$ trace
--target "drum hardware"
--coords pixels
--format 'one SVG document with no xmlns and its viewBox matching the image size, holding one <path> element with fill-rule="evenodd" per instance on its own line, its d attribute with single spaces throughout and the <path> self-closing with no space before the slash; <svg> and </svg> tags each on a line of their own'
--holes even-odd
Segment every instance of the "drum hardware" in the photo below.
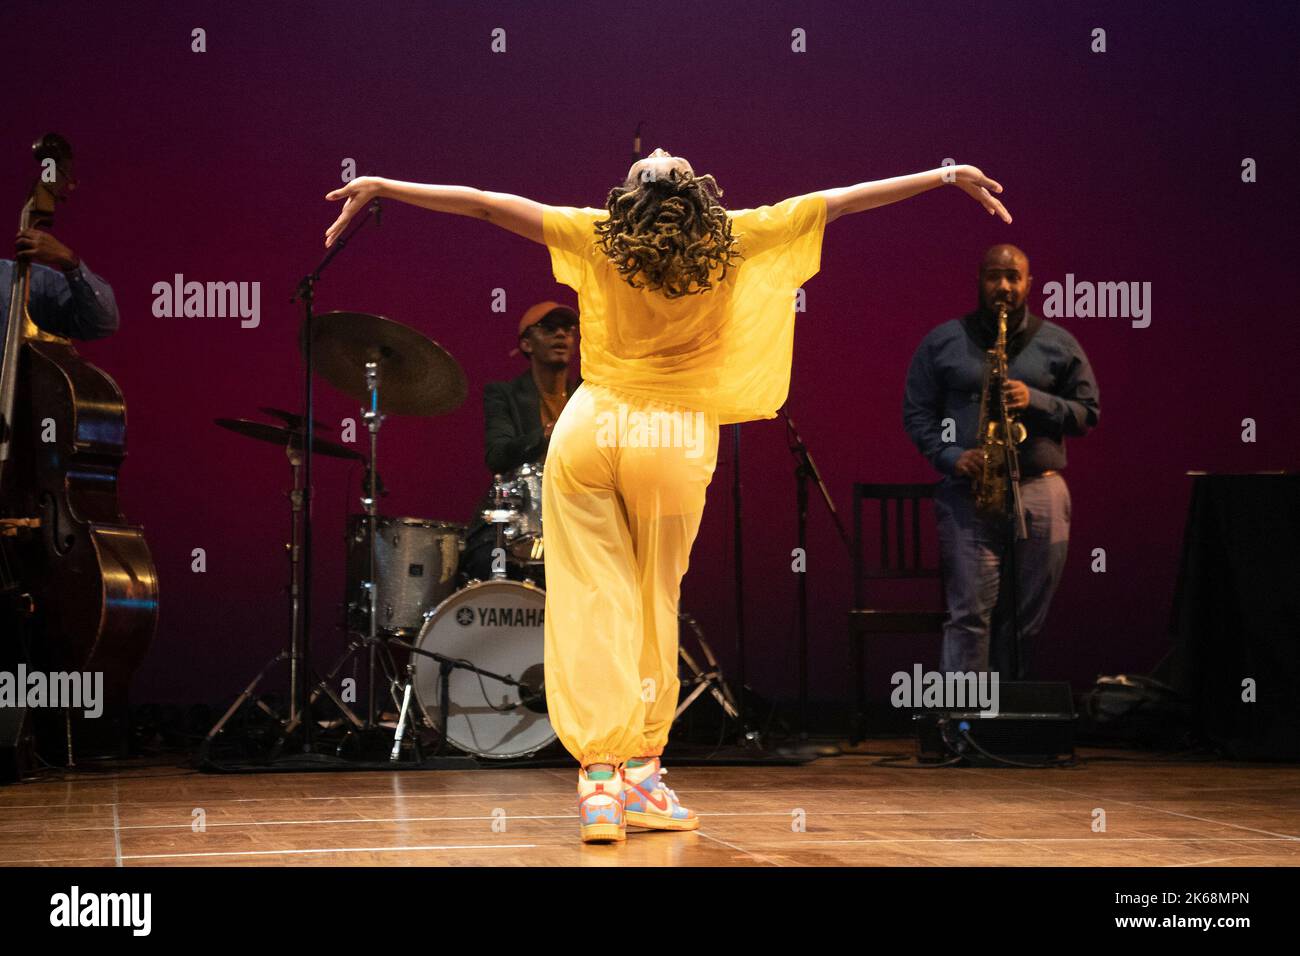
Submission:
<svg viewBox="0 0 1300 956">
<path fill-rule="evenodd" d="M 494 525 L 496 530 L 496 553 L 504 554 L 507 562 L 525 566 L 541 566 L 544 562 L 544 539 L 542 527 L 542 466 L 540 462 L 523 464 L 512 472 L 494 475 L 491 507 L 480 513 L 486 523 Z M 493 578 L 505 577 L 507 571 L 493 558 Z"/>
<path fill-rule="evenodd" d="M 361 499 L 364 510 L 368 542 L 365 579 L 359 584 L 366 598 L 366 630 L 361 639 L 352 641 L 331 670 L 331 676 L 336 675 L 359 651 L 363 651 L 367 690 L 365 718 L 358 722 L 350 710 L 344 711 L 353 725 L 349 733 L 370 731 L 378 726 L 377 676 L 381 668 L 390 689 L 399 686 L 400 682 L 394 661 L 380 638 L 378 625 L 377 546 L 377 512 L 378 435 L 384 417 L 380 411 L 380 379 L 379 362 L 373 357 L 363 362 L 363 374 L 369 401 L 362 411 L 362 418 L 369 434 L 368 482 Z M 320 681 L 311 700 L 315 700 L 322 691 L 339 703 L 329 684 Z M 285 734 L 293 733 L 293 722 L 285 728 Z"/>
<path fill-rule="evenodd" d="M 687 648 L 684 636 L 679 633 L 679 659 L 691 675 L 683 678 L 680 692 L 686 695 L 674 712 L 674 725 L 695 701 L 708 691 L 718 703 L 724 716 L 721 732 L 725 735 L 729 720 L 739 727 L 737 742 L 746 750 L 756 753 L 765 753 L 764 732 L 749 722 L 735 694 L 731 690 L 699 624 L 691 614 L 679 608 L 678 622 L 691 630 L 708 669 L 701 666 Z"/>
<path fill-rule="evenodd" d="M 439 711 L 438 728 L 447 728 L 450 716 L 450 678 L 453 670 L 460 669 L 478 674 L 480 686 L 484 677 L 519 690 L 519 703 L 500 709 L 509 710 L 522 706 L 536 713 L 545 713 L 544 685 L 535 665 L 524 672 L 526 676 L 535 675 L 536 683 L 531 683 L 482 669 L 467 660 L 450 658 L 393 637 L 390 643 L 438 663 Z M 389 759 L 396 762 L 400 757 L 401 744 L 410 714 L 410 706 L 415 685 L 415 663 L 407 667 L 408 678 L 403 689 L 401 710 Z M 448 735 L 440 731 L 436 756 L 444 756 Z M 418 748 L 418 739 L 413 734 L 413 740 Z"/>
<path fill-rule="evenodd" d="M 688 612 L 679 609 L 678 615 L 679 623 L 685 625 L 691 629 L 708 666 L 707 672 L 700 666 L 686 648 L 684 642 L 679 639 L 679 657 L 693 676 L 682 682 L 682 692 L 689 690 L 689 694 L 681 700 L 674 714 L 674 721 L 680 717 L 698 697 L 707 691 L 716 699 L 726 716 L 736 721 L 740 721 L 740 710 L 726 682 L 716 658 L 706 640 L 699 624 Z"/>
<path fill-rule="evenodd" d="M 368 473 L 369 477 L 369 487 L 362 500 L 366 515 L 369 534 L 368 561 L 368 578 L 364 585 L 368 598 L 368 632 L 366 641 L 368 648 L 368 676 L 367 727 L 373 727 L 376 722 L 375 682 L 378 635 L 377 628 L 378 604 L 378 592 L 376 578 L 376 521 L 378 432 L 384 418 L 378 410 L 378 362 L 371 360 L 365 363 L 365 380 L 370 399 L 369 407 L 363 410 L 363 417 L 369 434 L 370 452 Z M 394 681 L 396 675 L 389 675 Z"/>
<path fill-rule="evenodd" d="M 303 430 L 304 417 L 295 413 L 269 406 L 262 406 L 257 409 L 263 413 L 279 419 L 284 425 L 293 430 L 298 431 Z M 314 431 L 320 431 L 327 427 L 324 422 L 316 421 L 313 424 Z"/>
<path fill-rule="evenodd" d="M 260 699 L 257 706 L 281 722 L 281 734 L 273 749 L 276 754 L 301 727 L 303 754 L 313 753 L 317 721 L 311 717 L 310 707 L 323 693 L 338 709 L 353 732 L 374 728 L 376 721 L 376 669 L 382 666 L 392 689 L 401 687 L 389 648 L 380 638 L 377 618 L 379 593 L 376 564 L 377 434 L 383 412 L 429 416 L 452 411 L 464 402 L 467 392 L 466 377 L 455 359 L 421 332 L 379 316 L 347 312 L 314 314 L 314 292 L 323 272 L 372 217 L 378 226 L 379 203 L 375 201 L 310 272 L 299 281 L 291 301 L 302 303 L 303 317 L 298 340 L 304 359 L 302 415 L 266 406 L 261 410 L 284 423 L 280 425 L 229 418 L 217 423 L 242 435 L 284 446 L 293 466 L 290 594 L 293 617 L 289 650 L 276 655 L 257 675 L 204 740 L 199 761 L 208 762 L 210 745 L 238 709 L 249 701 L 272 666 L 286 660 L 290 662 L 289 715 L 282 720 Z M 310 661 L 311 636 L 313 456 L 317 454 L 364 461 L 364 456 L 316 434 L 323 429 L 314 418 L 314 388 L 316 374 L 344 392 L 369 404 L 365 417 L 371 434 L 371 451 L 363 495 L 369 553 L 364 584 L 368 620 L 365 635 L 349 647 L 323 680 L 316 679 Z M 332 687 L 339 673 L 360 648 L 366 648 L 369 668 L 367 713 L 363 721 Z M 382 401 L 378 386 L 381 375 L 385 384 Z"/>
<path fill-rule="evenodd" d="M 413 684 L 413 665 L 408 662 L 406 670 L 406 679 L 402 695 L 402 700 L 397 725 L 395 729 L 393 746 L 390 752 L 390 761 L 395 762 L 400 759 L 402 742 L 410 710 Z M 419 739 L 417 734 L 412 734 L 412 742 L 416 752 L 416 760 L 422 760 L 422 755 L 419 748 Z"/>
<path fill-rule="evenodd" d="M 286 546 L 289 566 L 290 628 L 289 646 L 268 661 L 207 734 L 200 748 L 200 759 L 205 760 L 212 743 L 243 705 L 253 699 L 257 708 L 280 723 L 282 728 L 297 725 L 302 697 L 291 691 L 287 716 L 278 715 L 263 699 L 255 697 L 256 691 L 267 674 L 273 667 L 285 661 L 289 663 L 291 689 L 298 688 L 305 675 L 302 671 L 302 577 L 303 551 L 301 533 L 306 498 L 303 479 L 304 455 L 304 432 L 290 424 L 286 427 L 245 419 L 218 418 L 213 421 L 219 426 L 249 438 L 283 446 L 290 468 L 292 489 L 286 495 L 290 504 L 290 540 Z M 317 437 L 311 443 L 315 451 L 336 458 L 362 460 L 360 454 L 339 444 Z M 297 417 L 272 409 L 262 409 L 280 417 Z"/>
<path fill-rule="evenodd" d="M 518 563 L 535 564 L 543 562 L 542 497 L 542 483 L 543 471 L 541 462 L 522 464 L 511 475 L 511 488 L 514 500 L 519 501 L 519 510 L 512 525 L 515 531 L 509 552 Z"/>
<path fill-rule="evenodd" d="M 298 547 L 290 546 L 292 560 L 296 562 L 298 578 L 290 585 L 297 597 L 290 649 L 287 656 L 291 663 L 289 695 L 291 716 L 282 725 L 282 734 L 276 750 L 298 726 L 303 727 L 302 748 L 304 753 L 314 752 L 315 721 L 302 719 L 309 706 L 307 684 L 312 672 L 310 659 L 313 568 L 312 521 L 313 456 L 316 451 L 330 453 L 319 445 L 314 417 L 314 370 L 318 321 L 314 313 L 314 292 L 322 273 L 373 216 L 378 225 L 380 205 L 375 200 L 311 271 L 299 281 L 290 301 L 302 303 L 303 313 L 300 340 L 305 359 L 303 375 L 303 411 L 299 428 L 287 430 L 312 439 L 290 439 L 288 447 L 300 444 L 303 450 L 301 482 L 295 481 L 294 507 L 299 520 L 296 524 Z M 224 725 L 250 696 L 269 668 L 269 663 L 206 737 L 199 751 L 199 762 L 207 763 L 211 744 Z M 342 712 L 349 713 L 334 693 L 325 688 Z"/>
<path fill-rule="evenodd" d="M 316 321 L 314 313 L 314 292 L 322 273 L 336 257 L 346 249 L 351 239 L 373 217 L 378 227 L 382 208 L 377 200 L 369 205 L 354 227 L 339 238 L 314 269 L 300 280 L 290 301 L 301 301 L 304 315 L 300 336 L 304 354 L 302 435 L 306 436 L 302 487 L 301 536 L 302 557 L 301 566 L 299 644 L 293 655 L 302 663 L 298 679 L 291 680 L 290 695 L 292 700 L 305 702 L 296 717 L 304 729 L 302 747 L 305 754 L 314 751 L 315 721 L 301 718 L 308 709 L 306 683 L 311 673 L 310 655 L 311 645 L 311 614 L 313 575 L 312 507 L 313 459 L 315 449 L 314 388 Z M 343 703 L 326 688 L 337 705 Z M 286 726 L 283 738 L 293 731 Z"/>
<path fill-rule="evenodd" d="M 809 493 L 809 479 L 814 482 L 829 512 L 841 540 L 852 561 L 857 562 L 851 539 L 829 491 L 793 419 L 788 412 L 788 405 L 783 405 L 778 411 L 786 421 L 788 448 L 795 460 L 797 543 L 801 552 L 806 554 Z M 799 688 L 798 725 L 801 744 L 800 751 L 807 754 L 833 755 L 839 752 L 838 748 L 817 747 L 808 744 L 807 721 L 808 695 L 808 572 L 798 574 L 797 591 L 799 631 L 798 650 L 798 684 Z M 762 746 L 755 734 L 745 733 L 744 740 L 752 746 Z M 744 686 L 742 681 L 741 690 L 743 696 Z"/>
<path fill-rule="evenodd" d="M 495 527 L 496 544 L 491 563 L 493 579 L 506 579 L 505 561 L 501 559 L 509 555 L 508 546 L 515 530 L 514 523 L 516 511 L 509 499 L 509 493 L 504 475 L 496 474 L 493 481 L 492 496 L 492 508 L 481 513 L 484 520 Z"/>
<path fill-rule="evenodd" d="M 301 451 L 304 445 L 302 429 L 244 419 L 216 418 L 213 422 L 221 427 L 241 435 L 284 447 L 286 452 Z M 359 461 L 365 460 L 363 455 L 338 443 L 316 436 L 311 443 L 313 452 L 331 457 Z M 295 484 L 295 488 L 300 490 L 300 486 Z"/>
<path fill-rule="evenodd" d="M 352 642 L 330 672 L 334 676 L 363 650 L 367 701 L 364 721 L 354 723 L 348 734 L 379 728 L 379 683 L 381 676 L 400 711 L 410 715 L 404 683 L 388 644 L 397 633 L 418 628 L 425 618 L 419 611 L 430 597 L 442 598 L 452 590 L 456 563 L 447 556 L 451 539 L 460 548 L 460 534 L 448 530 L 459 526 L 413 519 L 381 519 L 376 508 L 380 490 L 378 436 L 386 412 L 431 416 L 456 409 L 467 395 L 466 379 L 456 360 L 422 333 L 386 318 L 361 313 L 333 312 L 318 317 L 314 329 L 314 347 L 320 348 L 320 375 L 346 394 L 363 399 L 362 417 L 369 435 L 370 450 L 362 497 L 365 546 L 364 575 L 356 585 L 364 598 L 365 632 Z M 399 576 L 386 574 L 379 557 L 381 520 L 385 529 L 395 529 L 392 537 L 384 541 L 385 553 L 403 557 L 401 549 L 419 537 L 420 529 L 431 533 L 435 543 L 427 561 L 406 563 L 407 575 L 434 589 L 431 594 L 420 593 L 413 609 L 406 591 L 399 595 Z M 381 602 L 391 592 L 395 596 L 381 627 Z M 356 544 L 359 536 L 355 522 L 348 538 Z M 426 564 L 435 575 L 425 577 Z M 318 684 L 318 692 L 334 693 Z M 356 570 L 358 562 L 350 561 L 350 570 Z"/>
</svg>

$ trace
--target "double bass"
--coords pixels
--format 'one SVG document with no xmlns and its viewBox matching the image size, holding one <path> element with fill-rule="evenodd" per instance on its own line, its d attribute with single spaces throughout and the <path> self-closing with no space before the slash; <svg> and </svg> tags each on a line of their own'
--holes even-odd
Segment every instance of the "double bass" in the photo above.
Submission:
<svg viewBox="0 0 1300 956">
<path fill-rule="evenodd" d="M 9 669 L 8 662 L 23 662 L 29 671 L 103 674 L 103 716 L 98 720 L 84 719 L 81 709 L 34 712 L 37 747 L 72 764 L 74 738 L 100 745 L 122 744 L 128 684 L 154 635 L 158 609 L 157 573 L 141 527 L 127 524 L 117 501 L 118 472 L 125 456 L 126 418 L 122 393 L 111 377 L 79 356 L 69 341 L 41 330 L 27 313 L 32 265 L 20 260 L 14 266 L 3 332 L 3 359 L 0 363 L 0 623 L 0 669 Z M 56 206 L 73 189 L 70 146 L 53 132 L 32 146 L 39 170 L 22 211 L 19 228 L 49 228 Z"/>
</svg>

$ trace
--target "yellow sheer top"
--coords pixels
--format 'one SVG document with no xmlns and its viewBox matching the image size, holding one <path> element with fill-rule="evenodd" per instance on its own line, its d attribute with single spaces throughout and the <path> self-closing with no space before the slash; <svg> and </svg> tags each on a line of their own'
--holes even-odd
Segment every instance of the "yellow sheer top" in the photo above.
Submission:
<svg viewBox="0 0 1300 956">
<path fill-rule="evenodd" d="M 597 245 L 594 223 L 609 216 L 605 209 L 549 206 L 543 215 L 543 231 L 557 281 L 574 289 L 579 298 L 582 378 L 639 396 L 718 414 L 719 425 L 774 417 L 787 396 L 791 371 L 796 291 L 819 270 L 822 238 L 826 222 L 826 201 L 821 195 L 809 194 L 750 210 L 728 211 L 741 260 L 729 268 L 725 279 L 706 292 L 674 299 L 629 285 Z"/>
</svg>

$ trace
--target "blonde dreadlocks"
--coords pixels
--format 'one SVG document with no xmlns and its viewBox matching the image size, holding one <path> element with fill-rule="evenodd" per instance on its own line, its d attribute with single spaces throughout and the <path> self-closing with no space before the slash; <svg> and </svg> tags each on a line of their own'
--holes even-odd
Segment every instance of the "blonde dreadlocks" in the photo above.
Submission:
<svg viewBox="0 0 1300 956">
<path fill-rule="evenodd" d="M 634 178 L 610 191 L 607 201 L 608 219 L 593 224 L 603 251 L 630 286 L 662 292 L 668 298 L 701 293 L 714 287 L 713 272 L 720 266 L 719 282 L 738 257 L 727 211 L 715 200 L 723 194 L 711 175 L 696 176 L 692 173 L 674 169 L 656 178 Z"/>
</svg>

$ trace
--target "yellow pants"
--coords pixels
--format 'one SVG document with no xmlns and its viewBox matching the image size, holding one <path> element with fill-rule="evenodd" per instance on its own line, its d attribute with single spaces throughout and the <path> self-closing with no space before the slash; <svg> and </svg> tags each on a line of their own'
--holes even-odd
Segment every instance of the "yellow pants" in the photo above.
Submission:
<svg viewBox="0 0 1300 956">
<path fill-rule="evenodd" d="M 678 599 L 717 458 L 718 426 L 716 415 L 646 400 L 585 381 L 570 398 L 553 430 L 543 473 L 546 594 L 544 667 L 549 720 L 562 743 L 583 766 L 598 763 L 620 764 L 635 756 L 660 754 L 666 743 L 678 698 Z"/>
</svg>

